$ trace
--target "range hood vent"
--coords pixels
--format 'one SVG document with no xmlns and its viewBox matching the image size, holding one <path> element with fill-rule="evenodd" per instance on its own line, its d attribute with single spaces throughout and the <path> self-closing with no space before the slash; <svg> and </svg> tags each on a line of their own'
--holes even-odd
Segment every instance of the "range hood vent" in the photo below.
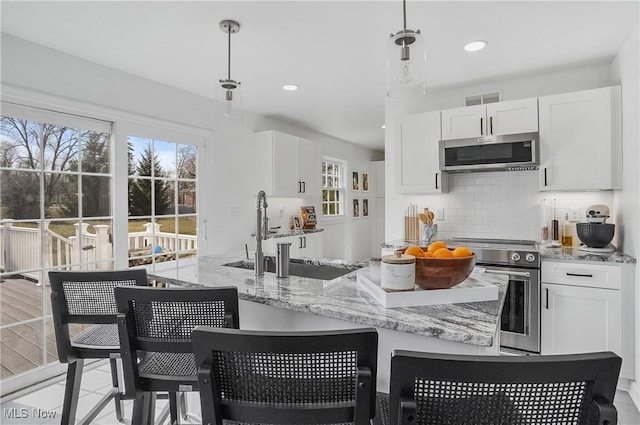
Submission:
<svg viewBox="0 0 640 425">
<path fill-rule="evenodd" d="M 465 98 L 465 102 L 466 106 L 471 106 L 489 103 L 495 103 L 501 101 L 502 97 L 500 92 L 493 92 L 495 93 L 490 93 L 468 96 Z"/>
</svg>

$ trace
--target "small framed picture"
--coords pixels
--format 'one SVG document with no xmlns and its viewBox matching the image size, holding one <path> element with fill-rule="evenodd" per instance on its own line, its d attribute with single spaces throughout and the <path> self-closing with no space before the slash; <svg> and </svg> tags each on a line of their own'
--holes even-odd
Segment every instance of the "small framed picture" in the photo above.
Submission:
<svg viewBox="0 0 640 425">
<path fill-rule="evenodd" d="M 369 216 L 368 203 L 368 198 L 367 200 L 366 198 L 362 200 L 362 215 L 363 217 L 367 217 Z"/>
<path fill-rule="evenodd" d="M 360 189 L 359 172 L 357 171 L 352 171 L 352 191 L 359 191 Z"/>
<path fill-rule="evenodd" d="M 293 216 L 292 219 L 293 219 L 294 227 L 295 230 L 300 230 L 302 226 L 301 227 L 301 222 L 300 217 L 296 216 Z"/>
<path fill-rule="evenodd" d="M 360 212 L 359 199 L 353 199 L 353 218 L 357 218 L 360 216 Z"/>
<path fill-rule="evenodd" d="M 364 192 L 368 192 L 369 190 L 369 176 L 368 172 L 362 172 L 362 191 Z"/>
</svg>

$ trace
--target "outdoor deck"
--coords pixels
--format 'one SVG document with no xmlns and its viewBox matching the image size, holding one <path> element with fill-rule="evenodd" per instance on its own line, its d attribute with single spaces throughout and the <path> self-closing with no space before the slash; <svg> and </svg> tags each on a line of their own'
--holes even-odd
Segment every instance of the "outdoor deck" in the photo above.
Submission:
<svg viewBox="0 0 640 425">
<path fill-rule="evenodd" d="M 47 315 L 50 315 L 50 286 L 45 286 L 44 295 L 41 287 L 34 281 L 16 277 L 2 279 L 0 286 L 0 323 L 2 327 L 0 340 L 1 368 L 0 378 L 5 379 L 44 365 L 43 336 L 45 329 L 45 322 L 43 318 L 43 307 Z M 46 362 L 55 362 L 57 358 L 52 319 L 48 318 L 46 322 Z"/>
</svg>

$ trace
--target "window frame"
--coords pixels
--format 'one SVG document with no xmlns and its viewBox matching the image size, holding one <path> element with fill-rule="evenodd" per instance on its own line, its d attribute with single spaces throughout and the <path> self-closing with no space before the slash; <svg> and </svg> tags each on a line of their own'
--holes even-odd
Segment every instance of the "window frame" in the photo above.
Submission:
<svg viewBox="0 0 640 425">
<path fill-rule="evenodd" d="M 327 156 L 323 156 L 321 164 L 321 200 L 320 204 L 321 216 L 324 220 L 338 220 L 347 218 L 345 211 L 345 198 L 347 192 L 345 186 L 346 177 L 347 161 L 342 159 Z M 340 187 L 334 187 L 326 186 L 325 183 L 330 176 L 323 171 L 325 163 L 331 163 L 340 166 Z M 325 204 L 333 204 L 331 203 L 339 205 L 340 210 L 340 214 L 324 214 L 324 208 Z M 324 201 L 324 194 L 325 190 L 333 191 L 339 193 L 340 199 L 339 201 Z M 336 177 L 335 172 L 331 176 Z"/>
</svg>

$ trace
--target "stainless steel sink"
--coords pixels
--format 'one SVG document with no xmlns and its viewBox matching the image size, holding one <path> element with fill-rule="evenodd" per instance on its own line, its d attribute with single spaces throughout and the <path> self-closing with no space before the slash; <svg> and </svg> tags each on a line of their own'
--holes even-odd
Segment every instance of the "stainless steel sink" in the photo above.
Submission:
<svg viewBox="0 0 640 425">
<path fill-rule="evenodd" d="M 325 264 L 311 264 L 305 263 L 300 260 L 292 259 L 289 264 L 289 274 L 295 276 L 311 278 L 322 280 L 332 280 L 354 271 L 361 266 L 350 266 L 346 268 Z M 224 266 L 252 270 L 254 269 L 254 262 L 247 260 L 241 260 L 222 265 Z M 275 257 L 267 256 L 265 259 L 265 272 L 275 273 L 276 267 Z"/>
</svg>

